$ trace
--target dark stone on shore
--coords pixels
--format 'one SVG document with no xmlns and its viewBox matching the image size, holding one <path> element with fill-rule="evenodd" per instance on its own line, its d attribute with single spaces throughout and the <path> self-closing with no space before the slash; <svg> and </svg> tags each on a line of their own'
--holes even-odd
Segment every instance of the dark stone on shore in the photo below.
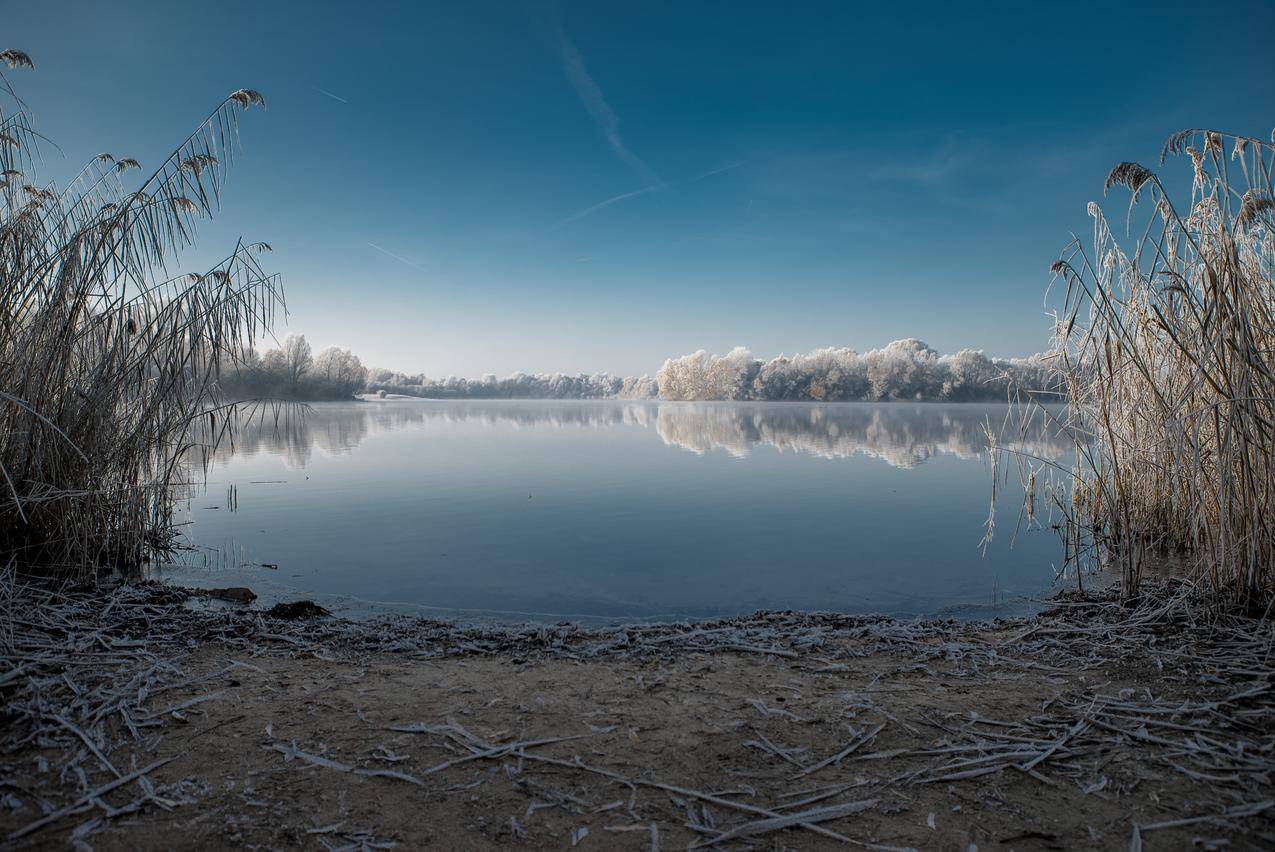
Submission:
<svg viewBox="0 0 1275 852">
<path fill-rule="evenodd" d="M 252 590 L 246 587 L 230 587 L 226 588 L 219 588 L 206 590 L 206 594 L 211 597 L 245 605 L 251 604 L 258 597 Z"/>
<path fill-rule="evenodd" d="M 265 611 L 266 615 L 274 618 L 292 620 L 331 616 L 331 612 L 310 600 L 300 600 L 293 602 L 281 602 Z"/>
</svg>

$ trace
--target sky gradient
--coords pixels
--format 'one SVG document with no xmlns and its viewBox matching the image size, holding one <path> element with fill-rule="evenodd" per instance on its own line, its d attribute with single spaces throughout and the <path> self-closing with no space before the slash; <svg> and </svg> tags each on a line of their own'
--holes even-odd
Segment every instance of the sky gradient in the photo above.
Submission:
<svg viewBox="0 0 1275 852">
<path fill-rule="evenodd" d="M 44 179 L 62 179 L 102 150 L 156 164 L 230 91 L 247 86 L 264 92 L 270 109 L 243 118 L 243 152 L 223 195 L 223 211 L 181 265 L 194 270 L 229 252 L 238 235 L 276 247 L 266 263 L 285 277 L 293 329 L 317 346 L 348 345 L 368 364 L 436 376 L 535 371 L 653 373 L 666 356 L 745 345 L 762 357 L 835 344 L 863 350 L 913 335 L 946 352 L 969 346 L 1005 357 L 1044 349 L 1049 326 L 1042 301 L 1050 264 L 1072 231 L 1087 231 L 1086 208 L 1112 164 L 1129 158 L 1154 167 L 1165 135 L 1191 125 L 1266 136 L 1275 122 L 1275 3 L 1238 0 L 1214 18 L 1198 4 L 901 4 L 696 2 L 572 3 L 463 2 L 253 2 L 4 0 L 5 45 L 30 52 L 38 69 L 8 74 L 36 114 L 37 127 L 62 147 L 46 149 Z M 1108 209 L 1122 211 L 1126 196 L 1113 194 Z"/>
</svg>

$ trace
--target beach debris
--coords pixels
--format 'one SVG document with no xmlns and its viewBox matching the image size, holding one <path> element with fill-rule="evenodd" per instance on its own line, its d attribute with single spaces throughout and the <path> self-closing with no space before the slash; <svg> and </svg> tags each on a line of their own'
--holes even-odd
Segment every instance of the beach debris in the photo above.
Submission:
<svg viewBox="0 0 1275 852">
<path fill-rule="evenodd" d="M 695 844 L 693 848 L 697 848 L 714 845 L 743 837 L 751 837 L 791 827 L 812 825 L 821 822 L 828 821 L 863 812 L 877 805 L 878 799 L 869 799 L 807 810 L 796 813 L 756 820 L 719 834 L 710 840 Z"/>
<path fill-rule="evenodd" d="M 310 765 L 363 776 L 385 778 L 402 781 L 419 786 L 425 786 L 421 780 L 409 774 L 394 770 L 362 768 L 303 751 L 297 748 L 296 742 L 287 744 L 271 743 L 263 747 L 283 753 L 285 763 L 298 760 Z"/>
<path fill-rule="evenodd" d="M 153 762 L 145 767 L 118 778 L 94 789 L 71 804 L 53 811 L 41 818 L 9 833 L 6 839 L 11 842 L 32 834 L 66 816 L 84 810 L 98 802 L 108 793 L 125 785 L 144 778 L 148 774 L 176 760 L 177 755 Z"/>
<path fill-rule="evenodd" d="M 882 819 L 915 809 L 901 821 L 945 842 L 964 818 L 946 816 L 951 791 L 975 791 L 990 808 L 1021 786 L 1128 803 L 1139 775 L 1179 776 L 1199 787 L 1189 802 L 1167 801 L 1126 816 L 1106 836 L 1182 840 L 1184 831 L 1243 837 L 1264 846 L 1275 807 L 1269 779 L 1275 777 L 1275 686 L 1269 620 L 1208 613 L 1206 618 L 1187 599 L 1188 589 L 1146 596 L 1131 608 L 1114 595 L 1067 602 L 1039 616 L 1004 621 L 994 626 L 801 612 L 758 613 L 696 624 L 656 624 L 591 629 L 572 624 L 472 626 L 396 615 L 359 620 L 270 618 L 267 611 L 184 607 L 191 593 L 158 585 L 53 590 L 0 578 L 0 598 L 10 602 L 0 631 L 0 688 L 7 713 L 0 744 L 8 752 L 35 755 L 22 768 L 0 764 L 10 841 L 61 831 L 59 840 L 88 843 L 155 808 L 178 808 L 199 795 L 154 762 L 156 748 L 170 755 L 191 738 L 242 718 L 217 711 L 250 670 L 279 686 L 272 659 L 348 661 L 394 653 L 402 661 L 487 658 L 638 664 L 647 674 L 642 690 L 659 680 L 662 692 L 676 690 L 678 665 L 695 672 L 713 655 L 744 656 L 758 670 L 823 679 L 831 685 L 822 695 L 806 679 L 798 689 L 763 674 L 765 700 L 746 692 L 730 710 L 738 722 L 719 729 L 733 766 L 718 778 L 686 776 L 675 761 L 652 768 L 626 767 L 624 731 L 635 728 L 618 707 L 591 705 L 566 731 L 470 719 L 474 709 L 503 707 L 536 713 L 537 699 L 479 695 L 422 723 L 387 724 L 391 719 L 367 696 L 377 732 L 356 723 L 354 745 L 291 730 L 287 741 L 265 722 L 264 754 L 275 773 L 305 766 L 296 783 L 330 772 L 410 792 L 488 797 L 503 783 L 527 797 L 514 822 L 507 809 L 489 817 L 488 825 L 516 838 L 544 808 L 557 820 L 560 842 L 571 827 L 588 827 L 599 849 L 618 838 L 613 832 L 649 833 L 652 849 L 780 844 L 782 830 L 883 849 L 876 834 Z M 1059 686 L 1006 707 L 981 702 L 903 710 L 887 696 L 927 688 L 938 677 L 974 694 L 991 677 L 1003 684 L 1030 678 Z M 1026 825 L 1013 838 L 1065 842 L 1054 825 Z M 25 771 L 51 780 L 39 798 L 7 780 Z M 190 649 L 209 649 L 217 662 L 207 670 L 185 673 Z M 358 845 L 355 832 L 335 828 L 314 836 Z M 244 788 L 243 806 L 268 813 L 261 793 Z M 1113 684 L 1109 672 L 1150 671 L 1154 676 Z M 338 823 L 345 813 L 320 814 L 298 830 Z M 9 796 L 40 808 L 22 817 Z M 951 803 L 951 814 L 966 813 L 977 799 Z M 853 691 L 838 663 L 855 669 Z"/>
<path fill-rule="evenodd" d="M 856 751 L 862 746 L 870 742 L 885 728 L 886 724 L 882 723 L 867 731 L 855 736 L 845 748 L 812 766 L 806 768 L 792 778 L 795 780 L 804 776 L 809 775 L 833 764 L 838 764 L 844 759 Z"/>
</svg>

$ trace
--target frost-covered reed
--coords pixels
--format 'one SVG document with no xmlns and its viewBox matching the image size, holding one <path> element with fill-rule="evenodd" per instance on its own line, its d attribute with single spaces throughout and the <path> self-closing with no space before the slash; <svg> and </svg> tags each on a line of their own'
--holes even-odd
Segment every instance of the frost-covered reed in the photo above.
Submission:
<svg viewBox="0 0 1275 852">
<path fill-rule="evenodd" d="M 1194 128 L 1172 136 L 1164 146 L 1160 163 L 1182 156 L 1189 170 L 1190 188 L 1173 193 L 1159 175 L 1135 163 L 1121 163 L 1110 173 L 1104 189 L 1123 187 L 1132 193 L 1126 220 L 1114 229 L 1097 203 L 1089 205 L 1094 229 L 1087 245 L 1075 238 L 1053 267 L 1064 305 L 1057 316 L 1054 371 L 1066 390 L 1066 421 L 1078 436 L 1078 464 L 1055 480 L 1050 490 L 1073 556 L 1094 556 L 1120 565 L 1127 590 L 1133 591 L 1150 560 L 1172 555 L 1224 597 L 1243 606 L 1265 606 L 1275 588 L 1275 294 L 1271 275 L 1275 262 L 1275 200 L 1271 197 L 1275 144 L 1256 138 Z"/>
<path fill-rule="evenodd" d="M 215 213 L 225 172 L 237 147 L 237 122 L 244 109 L 265 105 L 261 94 L 244 88 L 227 96 L 168 157 L 149 170 L 134 160 L 101 153 L 64 186 L 36 181 L 40 140 L 25 104 L 4 78 L 0 107 L 0 407 L 0 561 L 62 577 L 88 579 L 101 567 L 135 567 L 167 535 L 171 490 L 184 476 L 181 460 L 195 420 L 215 428 L 224 421 L 216 386 L 218 362 L 249 345 L 282 307 L 277 280 L 260 269 L 256 255 L 268 246 L 239 243 L 227 258 L 201 274 L 173 275 L 168 266 L 193 239 L 198 221 Z M 9 69 L 35 67 L 25 53 L 10 50 L 0 54 Z"/>
</svg>

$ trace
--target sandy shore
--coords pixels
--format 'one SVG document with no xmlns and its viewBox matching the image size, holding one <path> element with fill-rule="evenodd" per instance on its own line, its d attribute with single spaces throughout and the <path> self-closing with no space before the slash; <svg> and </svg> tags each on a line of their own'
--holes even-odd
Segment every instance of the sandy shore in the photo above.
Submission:
<svg viewBox="0 0 1275 852">
<path fill-rule="evenodd" d="M 844 846 L 930 849 L 1271 848 L 1275 843 L 1275 702 L 1270 679 L 1275 651 L 1269 622 L 1204 617 L 1171 591 L 1129 609 L 1107 600 L 1068 601 L 1034 618 L 977 625 L 777 612 L 703 624 L 589 631 L 570 626 L 472 629 L 412 618 L 277 620 L 252 611 L 190 610 L 181 592 L 144 586 L 57 596 L 29 589 L 10 594 L 4 628 L 4 746 L 0 775 L 0 834 L 6 846 L 148 849 L 236 847 L 530 849 L 829 848 Z"/>
</svg>

